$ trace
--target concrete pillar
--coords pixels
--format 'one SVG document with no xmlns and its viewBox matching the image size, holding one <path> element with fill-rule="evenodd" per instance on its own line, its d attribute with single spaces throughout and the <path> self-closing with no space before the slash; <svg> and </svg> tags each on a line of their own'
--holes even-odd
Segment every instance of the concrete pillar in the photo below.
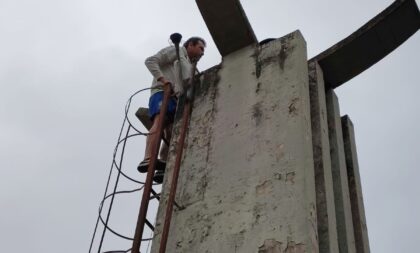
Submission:
<svg viewBox="0 0 420 253">
<path fill-rule="evenodd" d="M 206 72 L 196 94 L 184 153 L 176 199 L 185 208 L 174 212 L 168 241 L 167 252 L 233 252 L 318 253 L 315 190 L 309 97 L 306 43 L 298 31 L 259 47 L 249 46 L 224 57 L 222 65 Z M 163 186 L 163 196 L 159 210 L 152 252 L 157 252 L 163 221 L 163 214 L 169 186 L 168 181 L 174 158 L 170 158 Z"/>
<path fill-rule="evenodd" d="M 314 158 L 314 163 L 316 190 L 317 216 L 318 230 L 319 252 L 326 253 L 335 253 L 339 252 L 338 247 L 335 210 L 332 173 L 331 168 L 330 146 L 329 143 L 327 115 L 326 100 L 323 75 L 321 68 L 315 60 L 309 63 L 309 85 L 310 91 L 311 113 L 312 139 Z"/>
<path fill-rule="evenodd" d="M 340 115 L 338 100 L 337 96 L 333 90 L 328 90 L 326 93 L 327 108 L 328 116 L 328 122 L 330 146 L 331 164 L 332 168 L 335 209 L 336 213 L 337 231 L 339 250 L 340 253 L 356 253 L 353 226 L 350 200 L 346 164 L 344 150 L 343 139 Z"/>
<path fill-rule="evenodd" d="M 347 115 L 346 115 L 341 118 L 343 131 L 344 145 L 346 161 L 348 180 L 349 185 L 352 214 L 355 238 L 356 249 L 358 253 L 370 253 L 370 250 L 368 236 L 365 213 L 360 175 L 357 156 L 353 123 Z"/>
</svg>

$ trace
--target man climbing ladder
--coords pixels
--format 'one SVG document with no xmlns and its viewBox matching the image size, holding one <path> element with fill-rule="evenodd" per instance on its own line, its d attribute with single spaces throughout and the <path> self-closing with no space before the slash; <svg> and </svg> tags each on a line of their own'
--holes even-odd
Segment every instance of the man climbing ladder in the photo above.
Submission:
<svg viewBox="0 0 420 253">
<path fill-rule="evenodd" d="M 155 117 L 159 114 L 163 98 L 163 85 L 170 83 L 173 94 L 169 100 L 167 110 L 164 128 L 164 138 L 168 141 L 170 141 L 173 122 L 177 104 L 177 98 L 183 94 L 184 90 L 184 85 L 191 77 L 193 63 L 198 62 L 203 55 L 206 44 L 205 40 L 199 37 L 191 37 L 184 43 L 183 47 L 179 48 L 172 46 L 164 48 L 154 55 L 149 57 L 145 60 L 145 64 L 153 76 L 151 95 L 149 101 L 149 117 L 153 123 L 146 141 L 146 147 L 143 161 L 138 166 L 138 171 L 142 173 L 147 172 L 151 157 L 151 143 L 153 136 L 157 131 L 157 127 L 159 123 L 159 117 Z M 166 143 L 163 143 L 156 166 L 156 171 L 153 180 L 158 183 L 162 182 L 169 147 Z"/>
</svg>

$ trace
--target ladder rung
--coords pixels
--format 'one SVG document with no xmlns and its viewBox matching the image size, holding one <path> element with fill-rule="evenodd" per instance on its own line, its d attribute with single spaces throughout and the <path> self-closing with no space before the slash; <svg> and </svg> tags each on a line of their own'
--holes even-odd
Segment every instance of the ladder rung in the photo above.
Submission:
<svg viewBox="0 0 420 253">
<path fill-rule="evenodd" d="M 146 218 L 145 222 L 148 227 L 153 231 L 154 231 L 154 227 Z"/>
<path fill-rule="evenodd" d="M 160 200 L 160 194 L 156 193 L 152 188 L 151 190 L 151 194 L 152 192 L 153 197 L 151 197 L 151 199 L 156 198 L 159 202 Z"/>
<path fill-rule="evenodd" d="M 153 196 L 154 197 L 149 198 L 151 199 L 156 198 L 159 202 L 160 200 L 160 194 L 155 192 L 152 188 L 151 192 Z M 174 205 L 180 210 L 184 209 L 184 207 L 179 205 L 176 201 L 174 201 Z"/>
</svg>

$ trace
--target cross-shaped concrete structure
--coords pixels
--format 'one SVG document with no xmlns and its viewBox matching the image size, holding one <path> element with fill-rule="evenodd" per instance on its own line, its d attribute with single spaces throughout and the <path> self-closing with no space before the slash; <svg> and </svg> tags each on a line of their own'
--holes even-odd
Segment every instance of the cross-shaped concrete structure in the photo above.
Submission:
<svg viewBox="0 0 420 253">
<path fill-rule="evenodd" d="M 370 67 L 400 45 L 420 28 L 420 13 L 414 0 L 398 0 L 350 36 L 308 61 L 306 51 L 306 42 L 298 30 L 279 39 L 259 43 L 238 0 L 196 0 L 198 6 L 223 59 L 221 64 L 204 72 L 201 82 L 197 84 L 176 199 L 185 208 L 174 210 L 166 252 L 210 252 L 309 253 L 370 253 L 363 203 L 353 126 L 349 117 L 340 115 L 338 99 L 333 90 Z M 154 238 L 152 252 L 157 252 L 171 173 L 172 156 L 168 162 L 162 196 Z M 170 152 L 175 153 L 177 134 L 175 129 Z"/>
</svg>

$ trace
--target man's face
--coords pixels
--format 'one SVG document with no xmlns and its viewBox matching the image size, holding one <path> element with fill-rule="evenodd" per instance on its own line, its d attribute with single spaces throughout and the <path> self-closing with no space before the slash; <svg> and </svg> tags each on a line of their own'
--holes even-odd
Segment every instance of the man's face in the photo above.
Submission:
<svg viewBox="0 0 420 253">
<path fill-rule="evenodd" d="M 204 51 L 205 47 L 202 41 L 197 41 L 199 42 L 195 45 L 194 46 L 191 42 L 187 47 L 187 53 L 191 61 L 196 62 L 204 55 Z"/>
</svg>

